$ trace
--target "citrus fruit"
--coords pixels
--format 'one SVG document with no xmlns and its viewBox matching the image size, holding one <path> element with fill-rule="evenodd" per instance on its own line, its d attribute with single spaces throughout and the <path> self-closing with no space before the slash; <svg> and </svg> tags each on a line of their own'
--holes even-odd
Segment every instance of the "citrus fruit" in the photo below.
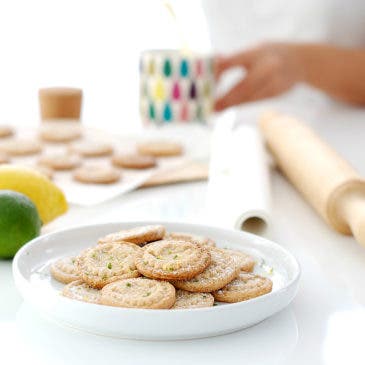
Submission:
<svg viewBox="0 0 365 365">
<path fill-rule="evenodd" d="M 36 206 L 43 224 L 46 224 L 67 211 L 68 207 L 66 199 L 62 191 L 50 180 L 47 177 L 35 170 L 27 167 L 12 165 L 0 165 L 0 189 L 5 189 L 19 192 L 27 196 Z"/>
<path fill-rule="evenodd" d="M 0 190 L 0 258 L 12 258 L 22 245 L 39 235 L 41 225 L 41 221 L 36 207 L 28 197 L 22 194 L 13 191 L 5 190 Z"/>
</svg>

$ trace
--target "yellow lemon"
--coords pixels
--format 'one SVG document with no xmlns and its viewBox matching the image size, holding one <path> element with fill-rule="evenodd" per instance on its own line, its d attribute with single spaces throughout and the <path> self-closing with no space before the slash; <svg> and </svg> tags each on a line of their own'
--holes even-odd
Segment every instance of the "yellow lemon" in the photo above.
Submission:
<svg viewBox="0 0 365 365">
<path fill-rule="evenodd" d="M 16 191 L 25 195 L 35 204 L 44 225 L 67 211 L 68 207 L 66 199 L 62 191 L 50 180 L 44 175 L 38 172 L 33 169 L 21 166 L 9 165 L 0 165 L 0 189 Z"/>
</svg>

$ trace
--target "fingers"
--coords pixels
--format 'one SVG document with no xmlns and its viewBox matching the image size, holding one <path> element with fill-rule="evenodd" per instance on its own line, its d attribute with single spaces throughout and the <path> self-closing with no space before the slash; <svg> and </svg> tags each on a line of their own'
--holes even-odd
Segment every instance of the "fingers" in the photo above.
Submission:
<svg viewBox="0 0 365 365">
<path fill-rule="evenodd" d="M 280 94 L 288 89 L 281 86 L 274 80 L 271 80 L 271 81 L 264 85 L 259 89 L 251 95 L 251 97 L 249 101 L 255 101 L 273 97 Z"/>
<path fill-rule="evenodd" d="M 222 73 L 230 68 L 235 67 L 241 66 L 242 67 L 249 68 L 253 62 L 257 52 L 256 49 L 251 49 L 243 52 L 236 53 L 229 56 L 217 56 L 214 60 L 214 67 L 215 79 L 219 79 Z"/>
<path fill-rule="evenodd" d="M 243 103 L 251 100 L 253 95 L 259 91 L 265 83 L 267 76 L 267 70 L 259 65 L 259 66 L 255 68 L 248 72 L 246 77 L 220 98 L 216 100 L 214 107 L 215 111 L 221 111 L 229 107 Z"/>
<path fill-rule="evenodd" d="M 245 98 L 245 94 L 249 94 L 249 89 L 250 89 L 249 85 L 246 81 L 245 79 L 237 84 L 223 96 L 215 101 L 214 107 L 215 111 L 221 111 L 229 107 L 242 103 Z"/>
<path fill-rule="evenodd" d="M 232 106 L 240 104 L 247 102 L 252 102 L 261 100 L 273 97 L 278 95 L 290 89 L 289 85 L 285 86 L 278 83 L 274 80 L 271 80 L 266 83 L 261 84 L 261 86 L 251 87 L 251 90 L 241 83 L 241 84 L 234 93 L 235 95 L 230 96 L 228 94 L 224 97 L 216 101 L 215 106 L 215 111 L 220 111 Z"/>
</svg>

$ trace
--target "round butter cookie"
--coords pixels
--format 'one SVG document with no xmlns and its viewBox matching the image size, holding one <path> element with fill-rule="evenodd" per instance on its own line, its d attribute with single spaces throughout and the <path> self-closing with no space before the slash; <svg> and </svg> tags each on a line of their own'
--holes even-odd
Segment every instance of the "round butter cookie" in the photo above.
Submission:
<svg viewBox="0 0 365 365">
<path fill-rule="evenodd" d="M 75 168 L 81 164 L 81 160 L 79 156 L 65 153 L 52 153 L 54 154 L 50 154 L 42 156 L 38 159 L 38 165 L 47 167 L 58 171 L 71 170 Z"/>
<path fill-rule="evenodd" d="M 41 145 L 38 141 L 31 139 L 22 139 L 11 139 L 1 142 L 0 147 L 0 151 L 4 152 L 12 156 L 24 156 L 33 155 L 39 153 L 42 149 Z"/>
<path fill-rule="evenodd" d="M 74 153 L 78 154 L 84 157 L 99 157 L 111 155 L 113 151 L 113 149 L 112 144 L 99 141 L 90 141 L 86 140 L 84 141 L 76 142 L 69 147 L 69 150 Z"/>
<path fill-rule="evenodd" d="M 170 232 L 165 235 L 164 239 L 171 240 L 177 240 L 190 242 L 203 245 L 206 245 L 211 247 L 215 247 L 215 242 L 211 239 L 210 238 L 192 234 L 179 232 Z"/>
<path fill-rule="evenodd" d="M 116 153 L 112 158 L 112 162 L 114 166 L 119 167 L 130 169 L 144 169 L 151 168 L 156 166 L 156 160 L 153 156 L 143 155 L 135 153 L 135 154 L 129 153 L 131 154 Z"/>
<path fill-rule="evenodd" d="M 139 154 L 152 156 L 155 157 L 167 157 L 178 156 L 183 153 L 183 148 L 181 144 L 176 142 L 166 141 L 148 141 L 144 142 L 137 143 L 137 150 Z"/>
<path fill-rule="evenodd" d="M 62 291 L 62 295 L 71 299 L 92 303 L 99 304 L 100 300 L 100 290 L 91 287 L 85 283 L 81 280 L 77 280 L 70 283 L 64 287 Z"/>
<path fill-rule="evenodd" d="M 50 271 L 52 275 L 56 280 L 65 284 L 75 281 L 80 279 L 80 278 L 76 264 L 76 257 L 66 257 L 58 260 L 53 263 L 50 268 Z"/>
<path fill-rule="evenodd" d="M 176 301 L 172 309 L 187 309 L 196 308 L 209 307 L 213 306 L 214 302 L 214 298 L 212 294 L 208 293 L 196 293 L 190 292 L 183 290 L 178 289 L 176 292 Z"/>
<path fill-rule="evenodd" d="M 248 272 L 252 272 L 256 263 L 252 256 L 249 255 L 241 251 L 237 250 L 228 249 L 224 249 L 224 253 L 225 252 L 231 255 L 234 260 L 235 260 L 242 271 Z"/>
<path fill-rule="evenodd" d="M 10 160 L 8 156 L 9 155 L 7 155 L 4 153 L 0 152 L 0 164 L 5 164 L 10 162 Z"/>
<path fill-rule="evenodd" d="M 89 164 L 91 165 L 86 165 L 82 166 L 74 171 L 73 178 L 75 180 L 82 183 L 93 184 L 111 184 L 119 181 L 122 175 L 114 168 L 110 166 L 106 165 L 100 165 L 102 164 L 95 165 Z"/>
<path fill-rule="evenodd" d="M 4 125 L 0 125 L 0 138 L 5 138 L 13 135 L 14 134 L 14 130 L 10 126 Z"/>
<path fill-rule="evenodd" d="M 78 258 L 76 264 L 81 279 L 92 287 L 99 289 L 112 282 L 126 278 L 134 278 L 139 276 L 139 273 L 136 268 L 135 261 L 141 254 L 141 248 L 136 245 L 128 243 L 121 243 L 115 244 L 109 243 L 90 248 L 84 251 Z"/>
<path fill-rule="evenodd" d="M 182 280 L 192 278 L 202 272 L 210 263 L 210 255 L 208 250 L 200 246 L 190 242 L 182 241 L 173 241 L 163 240 L 148 244 L 143 249 L 143 254 L 136 261 L 136 265 L 139 272 L 145 276 L 156 279 L 171 280 Z"/>
<path fill-rule="evenodd" d="M 55 121 L 51 122 L 42 122 L 41 127 L 40 125 L 39 135 L 41 139 L 47 142 L 58 143 L 66 143 L 78 139 L 82 136 L 82 127 L 79 122 L 67 121 Z"/>
<path fill-rule="evenodd" d="M 100 302 L 103 304 L 112 306 L 132 308 L 161 309 L 169 309 L 175 304 L 175 289 L 169 282 L 153 280 L 145 278 L 137 278 L 135 279 L 130 279 L 120 280 L 105 286 L 101 291 L 101 297 Z"/>
<path fill-rule="evenodd" d="M 147 226 L 142 226 L 129 229 L 122 230 L 118 232 L 109 234 L 99 239 L 97 243 L 112 243 L 127 242 L 134 243 L 140 245 L 150 242 L 161 240 L 165 234 L 165 228 L 160 225 L 149 225 Z"/>
<path fill-rule="evenodd" d="M 214 297 L 217 301 L 233 303 L 248 300 L 271 292 L 272 288 L 272 281 L 269 279 L 261 276 L 243 272 L 240 272 L 239 276 L 234 280 L 230 283 L 224 287 L 212 293 Z"/>
<path fill-rule="evenodd" d="M 51 168 L 46 166 L 38 165 L 33 165 L 29 167 L 32 168 L 37 171 L 48 177 L 49 179 L 53 179 L 54 174 L 54 170 Z"/>
<path fill-rule="evenodd" d="M 211 257 L 211 264 L 200 274 L 188 280 L 173 281 L 173 285 L 178 288 L 193 292 L 209 292 L 220 289 L 236 278 L 240 270 L 238 265 L 229 253 L 225 253 L 224 250 L 212 247 L 209 250 Z"/>
</svg>

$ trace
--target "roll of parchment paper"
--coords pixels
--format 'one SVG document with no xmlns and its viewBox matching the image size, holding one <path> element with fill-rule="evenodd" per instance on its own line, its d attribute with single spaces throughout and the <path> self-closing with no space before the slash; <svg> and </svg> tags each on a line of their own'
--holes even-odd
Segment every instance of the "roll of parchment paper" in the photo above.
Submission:
<svg viewBox="0 0 365 365">
<path fill-rule="evenodd" d="M 254 125 L 239 125 L 235 128 L 235 114 L 231 112 L 226 112 L 218 119 L 213 133 L 207 199 L 207 212 L 210 223 L 221 227 L 241 229 L 260 234 L 264 231 L 270 220 L 270 191 L 269 164 L 260 134 Z"/>
</svg>

